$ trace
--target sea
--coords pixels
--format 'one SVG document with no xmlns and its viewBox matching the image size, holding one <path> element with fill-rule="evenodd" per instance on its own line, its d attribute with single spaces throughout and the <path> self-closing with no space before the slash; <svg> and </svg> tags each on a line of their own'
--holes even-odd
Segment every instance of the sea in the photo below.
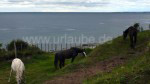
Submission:
<svg viewBox="0 0 150 84">
<path fill-rule="evenodd" d="M 2 44 L 8 43 L 13 40 L 20 39 L 24 40 L 35 39 L 34 43 L 46 42 L 49 43 L 64 43 L 64 40 L 69 39 L 70 43 L 73 39 L 84 39 L 86 43 L 90 43 L 90 41 L 94 43 L 98 42 L 100 38 L 105 38 L 102 40 L 110 40 L 110 38 L 114 38 L 122 34 L 124 30 L 131 26 L 135 23 L 140 23 L 140 26 L 145 30 L 149 29 L 150 19 L 150 13 L 141 12 L 141 13 L 134 12 L 126 13 L 128 12 L 122 13 L 119 12 L 115 13 L 109 13 L 89 12 L 1 12 L 0 15 L 0 43 L 4 43 Z M 51 41 L 54 40 L 60 40 L 64 39 L 63 41 L 57 42 Z M 40 41 L 36 40 L 40 38 Z M 46 39 L 51 39 L 52 40 L 48 40 Z M 85 40 L 88 39 L 88 41 Z"/>
</svg>

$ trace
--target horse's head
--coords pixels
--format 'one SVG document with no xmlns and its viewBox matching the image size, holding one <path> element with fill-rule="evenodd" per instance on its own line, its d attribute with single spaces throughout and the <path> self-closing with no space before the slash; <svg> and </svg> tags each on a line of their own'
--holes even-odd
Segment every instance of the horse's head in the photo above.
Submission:
<svg viewBox="0 0 150 84">
<path fill-rule="evenodd" d="M 85 49 L 78 48 L 76 47 L 72 47 L 71 49 L 78 53 L 82 53 L 85 57 L 87 56 L 85 52 Z"/>
<path fill-rule="evenodd" d="M 128 37 L 127 36 L 134 27 L 132 26 L 130 26 L 130 27 L 126 29 L 123 33 L 123 38 L 124 40 Z"/>
<path fill-rule="evenodd" d="M 123 33 L 123 39 L 125 40 L 128 34 L 127 30 L 126 32 L 125 30 Z"/>
</svg>

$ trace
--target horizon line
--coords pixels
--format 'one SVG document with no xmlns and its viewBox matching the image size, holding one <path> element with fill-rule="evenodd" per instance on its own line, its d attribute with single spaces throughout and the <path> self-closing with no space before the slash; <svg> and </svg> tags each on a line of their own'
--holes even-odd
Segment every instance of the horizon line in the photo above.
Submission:
<svg viewBox="0 0 150 84">
<path fill-rule="evenodd" d="M 150 13 L 150 11 L 137 12 L 133 12 L 129 11 L 131 12 L 0 12 L 1 13 Z"/>
</svg>

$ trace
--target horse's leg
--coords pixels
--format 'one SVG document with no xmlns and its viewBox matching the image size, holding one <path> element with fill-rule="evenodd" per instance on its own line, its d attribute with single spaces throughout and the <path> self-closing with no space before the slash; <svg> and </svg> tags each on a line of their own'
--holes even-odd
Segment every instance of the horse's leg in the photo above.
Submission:
<svg viewBox="0 0 150 84">
<path fill-rule="evenodd" d="M 62 67 L 62 59 L 60 59 L 60 63 L 59 66 L 61 70 Z"/>
<path fill-rule="evenodd" d="M 135 48 L 136 42 L 136 36 L 134 34 L 133 39 L 133 48 Z"/>
<path fill-rule="evenodd" d="M 19 75 L 18 74 L 16 75 L 16 81 L 17 81 L 17 84 L 20 84 L 20 79 L 19 79 Z M 17 72 L 16 72 L 17 73 Z"/>
<path fill-rule="evenodd" d="M 73 63 L 73 62 L 75 58 L 76 57 L 72 57 L 71 63 Z"/>
<path fill-rule="evenodd" d="M 62 64 L 63 68 L 65 65 L 65 59 L 63 59 Z"/>
<path fill-rule="evenodd" d="M 23 83 L 22 82 L 22 71 L 19 70 L 18 74 L 19 72 L 19 84 Z"/>
<path fill-rule="evenodd" d="M 130 47 L 133 48 L 133 36 L 130 35 Z"/>
<path fill-rule="evenodd" d="M 23 84 L 26 84 L 25 72 L 24 70 L 23 73 Z"/>
<path fill-rule="evenodd" d="M 134 35 L 134 42 L 136 45 L 137 39 L 137 35 L 138 34 Z"/>
</svg>

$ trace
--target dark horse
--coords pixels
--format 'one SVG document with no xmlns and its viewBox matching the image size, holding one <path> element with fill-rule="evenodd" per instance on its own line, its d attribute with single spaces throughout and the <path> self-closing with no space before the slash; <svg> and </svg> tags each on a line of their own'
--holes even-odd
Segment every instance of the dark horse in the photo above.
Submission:
<svg viewBox="0 0 150 84">
<path fill-rule="evenodd" d="M 85 51 L 84 53 L 85 50 L 79 48 L 73 47 L 67 50 L 64 50 L 56 53 L 55 56 L 54 64 L 56 69 L 58 65 L 58 60 L 59 62 L 59 67 L 61 68 L 65 66 L 65 59 L 69 59 L 72 58 L 71 62 L 73 62 L 75 58 L 78 54 L 78 53 L 82 53 L 85 57 L 86 55 Z"/>
<path fill-rule="evenodd" d="M 131 26 L 123 32 L 123 37 L 125 41 L 126 38 L 128 34 L 130 38 L 130 46 L 131 48 L 135 48 L 135 47 L 137 40 L 137 36 L 139 24 L 137 23 L 135 24 L 133 25 L 135 26 Z"/>
</svg>

